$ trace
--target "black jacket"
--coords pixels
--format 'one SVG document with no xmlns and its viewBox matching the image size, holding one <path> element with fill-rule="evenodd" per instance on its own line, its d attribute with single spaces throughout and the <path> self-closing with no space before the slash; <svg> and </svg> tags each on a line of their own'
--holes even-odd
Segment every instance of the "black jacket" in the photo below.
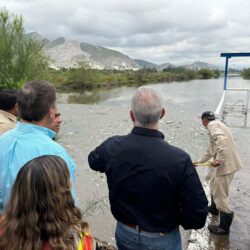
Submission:
<svg viewBox="0 0 250 250">
<path fill-rule="evenodd" d="M 205 223 L 208 211 L 208 202 L 197 173 L 188 154 L 179 148 L 170 145 L 164 141 L 164 135 L 157 130 L 138 127 L 134 127 L 131 134 L 123 136 L 115 136 L 108 139 L 90 153 L 88 158 L 90 167 L 95 171 L 105 172 L 107 179 L 109 190 L 109 197 L 113 216 L 119 221 L 128 224 L 134 224 L 138 225 L 146 231 L 151 232 L 169 232 L 181 224 L 186 229 L 195 229 L 202 228 Z"/>
</svg>

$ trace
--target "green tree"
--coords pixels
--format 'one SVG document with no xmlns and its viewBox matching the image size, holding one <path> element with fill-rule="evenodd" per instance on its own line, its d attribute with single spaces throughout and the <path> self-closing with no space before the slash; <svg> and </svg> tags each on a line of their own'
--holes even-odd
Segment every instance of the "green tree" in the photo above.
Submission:
<svg viewBox="0 0 250 250">
<path fill-rule="evenodd" d="M 209 79 L 213 77 L 214 76 L 212 71 L 208 69 L 204 68 L 203 68 L 199 70 L 198 73 L 201 79 Z"/>
<path fill-rule="evenodd" d="M 241 76 L 245 79 L 250 79 L 250 68 L 248 68 L 244 69 L 241 73 Z"/>
<path fill-rule="evenodd" d="M 88 68 L 87 64 L 83 62 L 79 62 L 79 68 L 75 68 L 69 69 L 68 74 L 68 84 L 69 84 L 73 87 L 78 88 L 82 88 L 82 89 L 86 88 L 90 88 L 92 83 L 94 82 L 94 79 L 95 77 L 92 71 Z"/>
<path fill-rule="evenodd" d="M 46 72 L 48 68 L 49 60 L 46 56 L 43 49 L 43 44 L 34 38 L 25 36 L 22 16 L 18 16 L 11 13 L 4 8 L 1 8 L 0 11 L 0 88 L 15 88 L 19 87 L 22 83 L 29 80 L 36 79 L 43 77 Z"/>
<path fill-rule="evenodd" d="M 214 78 L 218 78 L 220 75 L 220 71 L 218 69 L 214 69 L 216 70 L 213 70 Z"/>
</svg>

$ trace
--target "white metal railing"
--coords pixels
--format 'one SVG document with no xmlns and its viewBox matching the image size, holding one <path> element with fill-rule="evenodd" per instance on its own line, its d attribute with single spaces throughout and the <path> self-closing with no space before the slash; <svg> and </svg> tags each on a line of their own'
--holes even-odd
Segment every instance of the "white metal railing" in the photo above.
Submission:
<svg viewBox="0 0 250 250">
<path fill-rule="evenodd" d="M 214 113 L 216 117 L 217 118 L 221 120 L 222 118 L 224 106 L 225 98 L 226 91 L 224 90 L 221 97 L 220 101 Z"/>
</svg>

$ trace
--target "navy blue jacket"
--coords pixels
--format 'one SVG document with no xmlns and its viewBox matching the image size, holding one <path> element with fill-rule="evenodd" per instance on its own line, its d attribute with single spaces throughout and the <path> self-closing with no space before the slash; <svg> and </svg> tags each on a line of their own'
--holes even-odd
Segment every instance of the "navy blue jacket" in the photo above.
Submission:
<svg viewBox="0 0 250 250">
<path fill-rule="evenodd" d="M 134 127 L 131 134 L 123 136 L 116 136 L 109 138 L 93 151 L 89 155 L 88 159 L 90 167 L 95 171 L 105 172 L 107 178 L 111 208 L 112 213 L 116 220 L 128 224 L 133 224 L 138 225 L 144 230 L 150 232 L 169 232 L 181 224 L 186 229 L 195 229 L 202 228 L 205 223 L 208 211 L 208 202 L 197 173 L 188 154 L 179 148 L 169 145 L 164 139 L 164 135 L 157 130 L 138 127 Z"/>
</svg>

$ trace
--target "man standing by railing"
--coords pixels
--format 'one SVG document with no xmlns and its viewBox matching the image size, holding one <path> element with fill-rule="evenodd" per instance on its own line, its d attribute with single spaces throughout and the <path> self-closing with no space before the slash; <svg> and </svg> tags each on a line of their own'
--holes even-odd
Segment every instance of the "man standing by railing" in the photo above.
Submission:
<svg viewBox="0 0 250 250">
<path fill-rule="evenodd" d="M 233 219 L 234 213 L 230 208 L 229 201 L 229 189 L 230 185 L 233 180 L 236 171 L 242 168 L 242 163 L 237 152 L 233 137 L 230 130 L 221 122 L 215 119 L 214 113 L 210 111 L 205 111 L 201 117 L 202 123 L 208 130 L 210 137 L 210 144 L 208 148 L 205 153 L 199 161 L 195 162 L 195 164 L 203 163 L 213 158 L 211 165 L 216 168 L 210 180 L 211 205 L 209 211 L 211 213 L 215 215 L 220 215 L 220 220 L 219 225 L 209 225 L 209 229 L 211 233 L 222 235 L 229 234 L 231 224 Z"/>
</svg>

